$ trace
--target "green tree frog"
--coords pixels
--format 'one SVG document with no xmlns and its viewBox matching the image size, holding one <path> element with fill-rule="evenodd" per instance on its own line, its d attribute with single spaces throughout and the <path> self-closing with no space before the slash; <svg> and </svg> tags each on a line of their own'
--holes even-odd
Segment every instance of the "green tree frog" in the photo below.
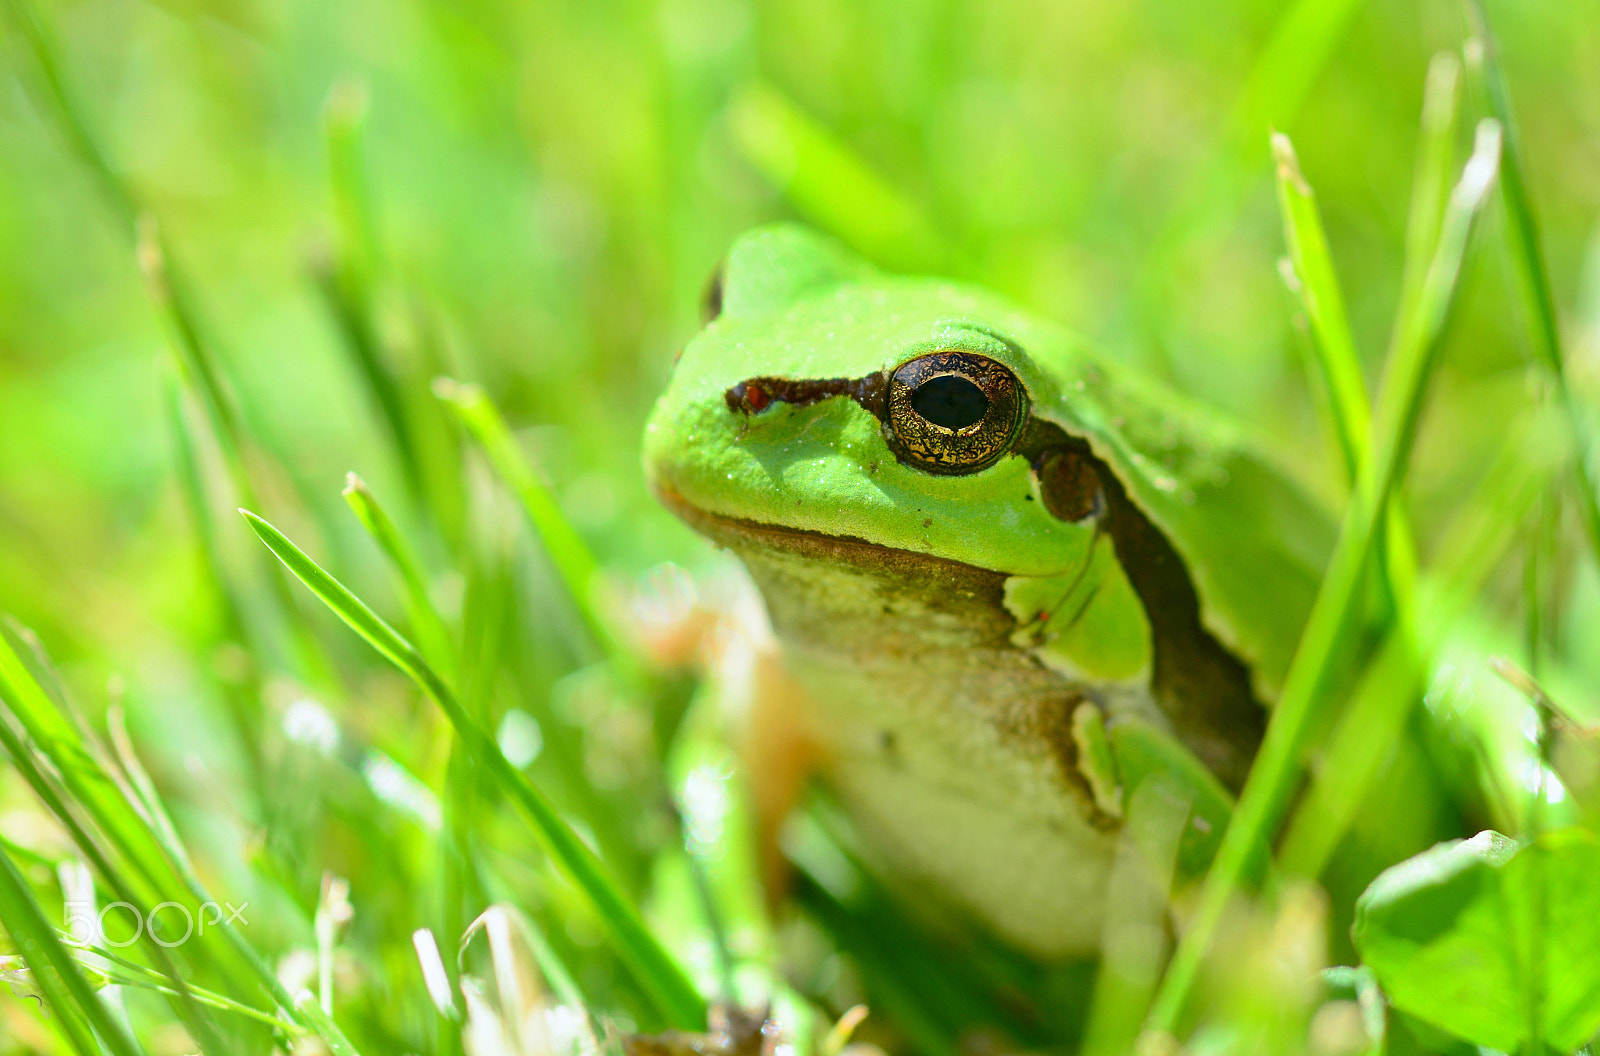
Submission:
<svg viewBox="0 0 1600 1056">
<path fill-rule="evenodd" d="M 708 326 L 687 345 L 647 427 L 643 455 L 653 491 L 683 521 L 740 557 L 763 594 L 787 666 L 808 698 L 796 724 L 816 747 L 818 768 L 888 878 L 977 917 L 1010 943 L 1043 958 L 1085 953 L 1097 947 L 1109 870 L 1131 785 L 1157 772 L 1183 789 L 1190 805 L 1179 866 L 1201 867 L 1256 750 L 1332 542 L 1329 518 L 1233 425 L 987 292 L 943 280 L 885 275 L 809 229 L 787 225 L 754 230 L 734 244 L 710 296 Z"/>
</svg>

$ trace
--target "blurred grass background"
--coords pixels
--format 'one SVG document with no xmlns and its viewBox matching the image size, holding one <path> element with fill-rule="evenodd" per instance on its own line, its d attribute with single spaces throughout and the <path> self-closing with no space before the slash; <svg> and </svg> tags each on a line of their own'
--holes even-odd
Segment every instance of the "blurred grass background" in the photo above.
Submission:
<svg viewBox="0 0 1600 1056">
<path fill-rule="evenodd" d="M 885 265 L 979 280 L 1255 425 L 1333 502 L 1341 470 L 1316 418 L 1276 262 L 1283 252 L 1267 130 L 1289 132 L 1320 203 L 1370 379 L 1396 307 L 1424 71 L 1429 55 L 1463 40 L 1455 2 L 990 3 L 917 2 L 298 3 L 83 0 L 36 5 L 87 123 L 186 277 L 205 341 L 240 412 L 250 495 L 242 495 L 192 393 L 178 386 L 170 325 L 141 280 L 133 232 L 61 131 L 32 48 L 8 11 L 0 100 L 0 609 L 36 631 L 88 712 L 123 703 L 139 749 L 214 883 L 262 907 L 250 941 L 274 954 L 305 941 L 325 869 L 352 880 L 367 1037 L 425 1038 L 419 977 L 403 937 L 428 922 L 447 946 L 485 900 L 471 876 L 442 917 L 411 903 L 435 858 L 433 793 L 370 804 L 373 758 L 387 759 L 439 790 L 448 764 L 439 720 L 326 614 L 287 592 L 232 507 L 250 503 L 395 621 L 405 609 L 377 551 L 339 497 L 348 471 L 359 471 L 417 547 L 454 640 L 463 697 L 494 727 L 515 710 L 544 743 L 533 772 L 558 801 L 591 824 L 625 882 L 640 887 L 672 834 L 667 812 L 636 808 L 659 791 L 659 734 L 589 666 L 601 655 L 507 501 L 428 389 L 436 374 L 482 384 L 605 569 L 626 584 L 665 560 L 701 567 L 707 548 L 650 501 L 637 466 L 641 423 L 679 348 L 696 329 L 701 289 L 733 235 L 756 222 L 793 215 L 830 229 Z M 1576 382 L 1594 391 L 1600 343 L 1600 22 L 1585 5 L 1491 4 Z M 1498 250 L 1471 257 L 1450 345 L 1425 418 L 1409 494 L 1422 554 L 1498 445 L 1508 410 L 1531 400 L 1526 332 Z M 1558 542 L 1547 577 L 1558 600 L 1539 634 L 1597 685 L 1595 570 Z M 385 413 L 326 296 L 367 305 L 398 413 Z M 537 871 L 518 859 L 516 829 L 475 828 L 507 893 L 539 905 Z M 5 837 L 34 849 L 54 846 L 19 784 L 0 771 Z M 325 706 L 355 749 L 325 759 L 302 745 Z M 185 482 L 182 438 L 197 436 L 198 490 Z M 1511 567 L 1493 589 L 1512 612 L 1521 584 Z M 676 683 L 651 693 L 681 709 L 691 688 Z M 587 986 L 605 991 L 607 960 L 593 956 Z M 561 943 L 592 947 L 579 914 Z M 419 1003 L 384 1008 L 388 986 Z"/>
<path fill-rule="evenodd" d="M 1332 475 L 1310 416 L 1274 260 L 1283 252 L 1265 133 L 1269 125 L 1290 132 L 1323 206 L 1361 347 L 1375 362 L 1392 312 L 1426 56 L 1462 36 L 1456 4 L 1306 3 L 1331 24 L 1308 56 L 1269 51 L 1288 9 L 1279 4 L 744 4 L 674 0 L 656 5 L 49 3 L 42 10 L 112 159 L 155 214 L 198 288 L 205 318 L 252 430 L 281 455 L 293 484 L 333 519 L 344 472 L 357 467 L 383 494 L 392 477 L 383 436 L 308 275 L 308 258 L 335 230 L 321 115 L 331 89 L 354 78 L 370 97 L 365 163 L 393 318 L 421 304 L 442 369 L 482 382 L 512 421 L 530 429 L 572 515 L 609 560 L 631 569 L 688 551 L 685 535 L 645 497 L 635 465 L 639 422 L 696 320 L 698 292 L 734 233 L 794 208 L 740 144 L 753 81 L 773 85 L 913 203 L 935 241 L 867 246 L 889 264 L 945 270 L 983 281 L 1270 430 L 1316 476 Z M 167 341 L 133 266 L 126 234 L 28 91 L 33 65 L 12 33 L 0 112 L 0 237 L 7 248 L 0 294 L 0 518 L 3 603 L 96 680 L 173 648 L 173 625 L 193 627 L 193 576 L 161 407 Z M 1600 267 L 1587 267 L 1600 193 L 1600 25 L 1576 8 L 1506 4 L 1495 10 L 1557 288 L 1590 360 Z M 1520 330 L 1496 264 L 1475 273 L 1445 391 L 1431 413 L 1418 500 L 1444 504 L 1484 450 L 1484 412 L 1522 396 Z"/>
</svg>

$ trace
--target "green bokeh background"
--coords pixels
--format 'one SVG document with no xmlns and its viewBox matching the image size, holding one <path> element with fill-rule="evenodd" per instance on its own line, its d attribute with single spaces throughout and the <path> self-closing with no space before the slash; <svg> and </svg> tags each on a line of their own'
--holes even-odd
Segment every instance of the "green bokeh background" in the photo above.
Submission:
<svg viewBox="0 0 1600 1056">
<path fill-rule="evenodd" d="M 419 542 L 450 595 L 449 552 L 502 562 L 515 611 L 505 687 L 479 687 L 490 711 L 580 695 L 565 678 L 591 656 L 512 510 L 496 503 L 486 473 L 437 470 L 459 458 L 427 382 L 437 373 L 483 384 L 604 564 L 625 583 L 664 560 L 699 565 L 708 549 L 652 502 L 637 465 L 642 420 L 697 325 L 700 293 L 731 238 L 756 222 L 795 216 L 831 230 L 885 266 L 955 274 L 997 289 L 1265 432 L 1286 462 L 1334 505 L 1341 475 L 1312 399 L 1277 261 L 1284 251 L 1267 132 L 1291 134 L 1307 178 L 1315 184 L 1369 378 L 1376 373 L 1396 301 L 1424 75 L 1430 54 L 1461 46 L 1461 8 L 1454 3 L 816 0 L 807 3 L 76 0 L 38 4 L 89 124 L 190 277 L 204 332 L 261 452 L 253 456 L 260 510 L 388 615 L 399 608 L 379 558 L 338 495 L 347 471 L 359 471 Z M 0 49 L 0 609 L 37 631 L 82 699 L 124 695 L 153 768 L 201 844 L 222 856 L 252 824 L 311 838 L 284 787 L 298 772 L 268 751 L 264 776 L 216 686 L 256 685 L 240 668 L 255 665 L 273 709 L 299 692 L 272 681 L 290 669 L 267 655 L 242 662 L 229 634 L 176 472 L 174 436 L 163 403 L 175 368 L 168 325 L 141 282 L 132 233 L 63 136 L 41 90 L 41 72 L 12 18 Z M 1496 2 L 1489 5 L 1514 101 L 1575 381 L 1593 391 L 1600 346 L 1600 26 L 1592 5 Z M 1497 211 L 1471 259 L 1411 475 L 1410 496 L 1424 558 L 1499 441 L 1510 411 L 1531 399 L 1524 321 L 1509 291 Z M 349 243 L 332 186 L 324 117 L 332 94 L 366 99 L 360 165 L 369 192 L 373 253 L 367 262 L 384 356 L 418 416 L 442 531 L 435 534 L 407 508 L 404 477 L 381 419 L 312 278 L 313 261 Z M 426 772 L 434 728 L 416 704 L 328 615 L 304 610 L 343 673 L 343 694 L 320 687 L 342 718 L 391 754 Z M 375 870 L 335 824 L 315 829 L 315 843 L 279 844 L 278 859 L 302 870 L 281 887 L 314 904 L 317 874 Z M 1595 612 L 1593 570 L 1557 548 L 1565 613 L 1545 632 L 1582 666 Z M 226 563 L 269 573 L 221 488 L 212 495 Z M 185 753 L 198 753 L 240 799 L 215 810 L 215 787 L 184 773 Z M 1489 606 L 1515 612 L 1515 569 L 1498 580 Z M 0 809 L 22 818 L 24 798 L 0 776 Z M 581 778 L 546 778 L 578 800 Z"/>
<path fill-rule="evenodd" d="M 281 453 L 297 485 L 332 509 L 345 471 L 357 468 L 383 493 L 391 472 L 374 419 L 306 273 L 308 249 L 334 228 L 320 115 L 333 85 L 354 78 L 370 93 L 366 164 L 390 293 L 422 304 L 441 332 L 448 371 L 483 383 L 514 423 L 535 429 L 549 472 L 604 555 L 632 568 L 685 552 L 684 536 L 650 505 L 635 464 L 640 421 L 696 320 L 698 293 L 733 234 L 796 209 L 742 150 L 729 107 L 756 78 L 776 86 L 912 202 L 938 236 L 937 248 L 864 246 L 887 263 L 955 271 L 993 286 L 1270 430 L 1314 478 L 1331 476 L 1307 397 L 1275 261 L 1283 251 L 1266 140 L 1269 125 L 1290 132 L 1320 197 L 1362 349 L 1376 363 L 1394 305 L 1422 79 L 1430 52 L 1459 44 L 1463 24 L 1455 3 L 1314 3 L 1336 27 L 1322 55 L 1269 49 L 1288 8 L 1277 3 L 670 3 L 63 3 L 44 7 L 93 124 L 195 278 L 206 320 L 252 427 Z M 194 577 L 159 399 L 168 339 L 144 292 L 121 225 L 25 88 L 32 66 L 12 35 L 0 118 L 0 602 L 68 655 L 91 650 L 120 663 L 166 641 Z M 1501 4 L 1494 9 L 1554 276 L 1574 336 L 1591 337 L 1597 269 L 1583 267 L 1600 202 L 1600 22 L 1583 5 Z M 1523 349 L 1498 260 L 1477 262 L 1441 400 L 1423 442 L 1422 499 L 1444 503 L 1489 438 L 1494 408 L 1522 398 Z"/>
</svg>

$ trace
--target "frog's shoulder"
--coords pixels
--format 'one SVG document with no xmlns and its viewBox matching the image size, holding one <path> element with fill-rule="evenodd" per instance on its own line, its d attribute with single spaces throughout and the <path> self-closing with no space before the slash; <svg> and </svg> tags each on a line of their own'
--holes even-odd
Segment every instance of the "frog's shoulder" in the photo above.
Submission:
<svg viewBox="0 0 1600 1056">
<path fill-rule="evenodd" d="M 1334 520 L 1303 485 L 1276 463 L 1266 443 L 1240 423 L 1090 349 L 1069 333 L 1029 320 L 1018 335 L 1043 370 L 1032 386 L 1035 414 L 1088 441 L 1097 456 L 1116 473 L 1136 505 L 1163 532 L 1185 562 L 1202 602 L 1202 615 L 1208 627 L 1254 670 L 1258 694 L 1275 700 L 1312 602 L 1334 539 Z"/>
</svg>

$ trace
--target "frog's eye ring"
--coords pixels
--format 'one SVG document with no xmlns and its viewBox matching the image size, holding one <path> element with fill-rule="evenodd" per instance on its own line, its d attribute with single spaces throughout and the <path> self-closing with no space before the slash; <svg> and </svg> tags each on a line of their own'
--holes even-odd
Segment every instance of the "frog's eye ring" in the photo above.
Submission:
<svg viewBox="0 0 1600 1056">
<path fill-rule="evenodd" d="M 889 380 L 885 432 L 898 459 L 930 473 L 961 476 L 988 468 L 1005 455 L 1019 432 L 1026 410 L 1026 393 L 1014 374 L 998 361 L 977 353 L 962 351 L 942 351 L 917 356 L 894 369 Z"/>
</svg>

